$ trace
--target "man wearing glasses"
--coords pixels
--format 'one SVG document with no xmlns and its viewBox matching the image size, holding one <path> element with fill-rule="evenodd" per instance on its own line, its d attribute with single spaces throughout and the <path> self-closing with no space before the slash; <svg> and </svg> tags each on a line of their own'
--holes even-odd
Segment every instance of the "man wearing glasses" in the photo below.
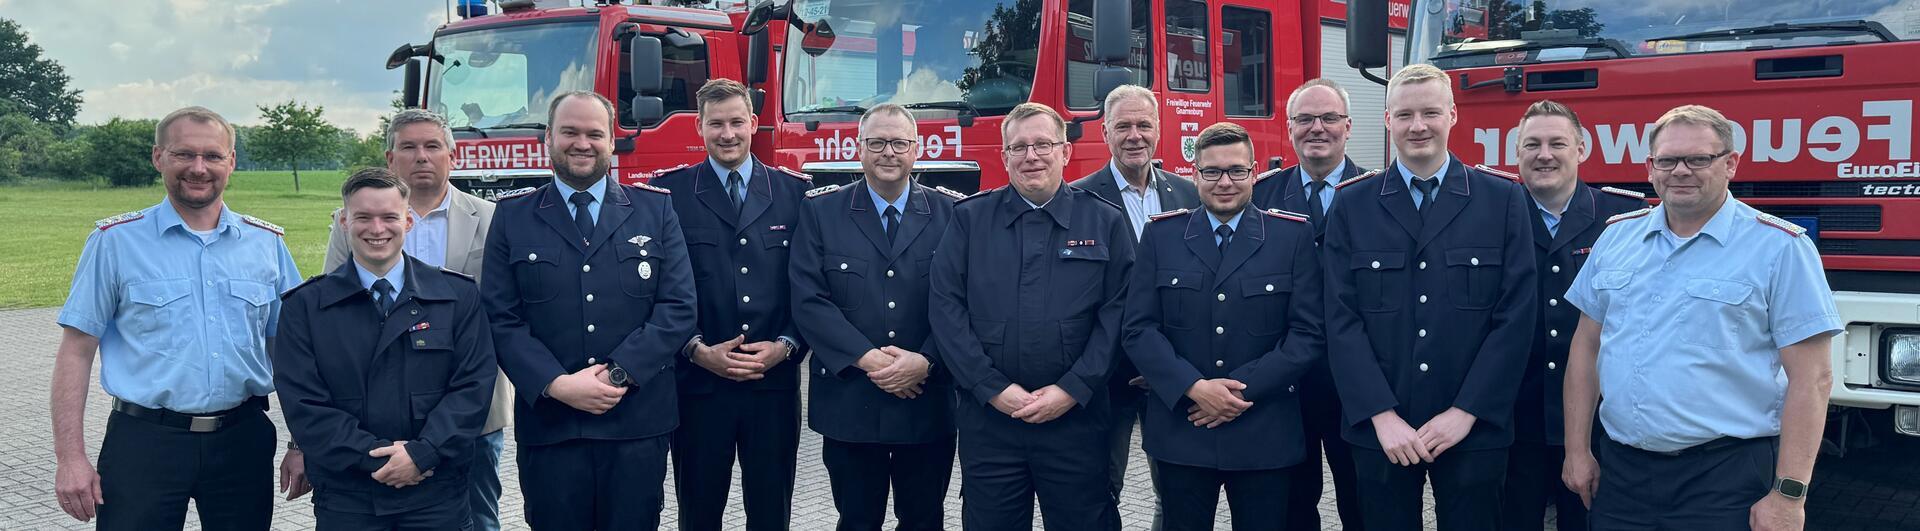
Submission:
<svg viewBox="0 0 1920 531">
<path fill-rule="evenodd" d="M 1358 177 L 1339 184 L 1323 244 L 1327 278 L 1329 362 L 1341 400 L 1346 441 L 1354 446 L 1354 464 L 1367 528 L 1377 530 L 1419 529 L 1422 525 L 1422 486 L 1431 478 L 1439 531 L 1493 529 L 1512 431 L 1512 411 L 1538 314 L 1531 222 L 1526 190 L 1514 182 L 1466 167 L 1447 151 L 1448 133 L 1457 120 L 1449 78 L 1437 68 L 1418 63 L 1397 71 L 1387 87 L 1387 124 L 1398 158 L 1383 175 Z"/>
<path fill-rule="evenodd" d="M 1254 149 L 1245 128 L 1224 122 L 1202 130 L 1196 140 L 1196 163 L 1205 210 L 1181 210 L 1154 216 L 1141 243 L 1127 298 L 1124 348 L 1150 384 L 1152 399 L 1142 418 L 1146 451 L 1155 461 L 1155 480 L 1168 530 L 1212 529 L 1220 490 L 1225 489 L 1236 530 L 1287 529 L 1295 467 L 1308 457 L 1296 384 L 1325 354 L 1321 312 L 1323 306 L 1321 273 L 1312 225 L 1306 216 L 1281 210 L 1263 210 L 1250 206 Z"/>
<path fill-rule="evenodd" d="M 1253 204 L 1258 208 L 1275 208 L 1307 214 L 1315 231 L 1316 246 L 1324 236 L 1327 214 L 1332 204 L 1335 184 L 1367 172 L 1347 157 L 1345 151 L 1351 128 L 1347 91 L 1330 79 L 1318 78 L 1303 84 L 1288 97 L 1289 137 L 1300 162 L 1294 166 L 1262 173 L 1253 188 Z M 1287 522 L 1293 529 L 1319 529 L 1318 503 L 1323 493 L 1321 446 L 1325 447 L 1326 462 L 1332 472 L 1342 527 L 1350 531 L 1364 530 L 1354 476 L 1351 447 L 1341 439 L 1340 406 L 1324 356 L 1300 382 L 1300 397 L 1308 441 L 1307 456 L 1295 472 Z"/>
<path fill-rule="evenodd" d="M 790 260 L 794 315 L 797 325 L 809 331 L 814 351 L 809 363 L 809 426 L 823 436 L 822 459 L 827 469 L 839 518 L 837 529 L 845 531 L 879 531 L 884 525 L 891 483 L 899 531 L 942 530 L 945 502 L 955 451 L 952 378 L 935 357 L 929 336 L 927 268 L 961 194 L 915 184 L 911 173 L 919 151 L 916 122 L 907 110 L 897 104 L 881 104 L 866 111 L 859 124 L 864 179 L 847 186 L 829 186 L 809 191 L 802 206 Z"/>
<path fill-rule="evenodd" d="M 1816 247 L 1803 228 L 1755 209 L 1729 195 L 1727 188 L 1739 165 L 1731 121 L 1712 109 L 1688 104 L 1665 113 L 1650 131 L 1649 179 L 1663 202 L 1657 207 L 1613 216 L 1565 298 L 1583 313 L 1572 341 L 1565 384 L 1565 483 L 1590 504 L 1592 529 L 1726 529 L 1799 530 L 1805 525 L 1804 498 L 1820 444 L 1831 383 L 1830 341 L 1841 327 Z M 1607 436 L 1590 444 L 1596 401 L 1605 394 L 1598 415 Z"/>
<path fill-rule="evenodd" d="M 1070 150 L 1062 118 L 1049 107 L 1031 102 L 1014 107 L 1003 122 L 1004 157 L 1011 184 L 958 202 L 932 263 L 930 317 L 935 345 L 956 386 L 955 419 L 962 472 L 964 529 L 1030 529 L 1035 494 L 1049 530 L 1093 530 L 1117 528 L 1107 474 L 1106 429 L 1111 417 L 1105 386 L 1118 343 L 1127 272 L 1133 260 L 1135 238 L 1119 207 L 1061 181 Z"/>
</svg>

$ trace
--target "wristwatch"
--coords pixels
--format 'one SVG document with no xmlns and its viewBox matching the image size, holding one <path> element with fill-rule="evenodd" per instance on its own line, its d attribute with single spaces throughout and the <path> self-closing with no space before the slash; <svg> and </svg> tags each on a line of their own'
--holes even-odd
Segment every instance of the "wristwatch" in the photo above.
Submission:
<svg viewBox="0 0 1920 531">
<path fill-rule="evenodd" d="M 619 387 L 626 387 L 631 385 L 632 383 L 628 373 L 616 363 L 610 361 L 606 364 L 609 368 L 608 373 L 609 380 L 612 385 Z"/>
<path fill-rule="evenodd" d="M 1783 497 L 1795 500 L 1802 499 L 1806 494 L 1808 487 L 1806 483 L 1796 479 L 1785 477 L 1778 477 L 1775 481 L 1772 490 L 1779 492 Z"/>
</svg>

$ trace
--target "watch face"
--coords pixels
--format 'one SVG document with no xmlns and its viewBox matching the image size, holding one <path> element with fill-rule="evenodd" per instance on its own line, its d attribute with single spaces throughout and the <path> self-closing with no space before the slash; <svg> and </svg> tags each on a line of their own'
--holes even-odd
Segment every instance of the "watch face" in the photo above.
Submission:
<svg viewBox="0 0 1920 531">
<path fill-rule="evenodd" d="M 625 370 L 620 368 L 616 368 L 609 371 L 609 380 L 616 385 L 623 386 L 627 384 L 628 380 L 628 376 Z"/>
<path fill-rule="evenodd" d="M 1806 492 L 1806 485 L 1802 482 L 1789 478 L 1779 478 L 1777 490 L 1784 496 L 1791 498 L 1800 498 L 1804 496 Z"/>
</svg>

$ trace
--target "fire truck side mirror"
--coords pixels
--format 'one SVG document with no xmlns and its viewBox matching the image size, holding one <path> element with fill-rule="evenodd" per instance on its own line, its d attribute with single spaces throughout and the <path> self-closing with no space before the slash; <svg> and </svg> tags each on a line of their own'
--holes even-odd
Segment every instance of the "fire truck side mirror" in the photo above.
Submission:
<svg viewBox="0 0 1920 531">
<path fill-rule="evenodd" d="M 1352 67 L 1360 69 L 1382 68 L 1388 66 L 1389 61 L 1388 12 L 1388 0 L 1350 0 L 1347 4 L 1348 13 L 1347 46 L 1348 63 Z"/>
<path fill-rule="evenodd" d="M 770 31 L 763 26 L 759 31 L 752 33 L 748 39 L 748 57 L 746 70 L 744 74 L 746 85 L 757 85 L 767 81 L 770 55 Z"/>
<path fill-rule="evenodd" d="M 645 124 L 657 123 L 664 115 L 664 104 L 661 97 L 640 95 L 634 97 L 630 103 L 630 113 L 634 123 Z"/>
<path fill-rule="evenodd" d="M 1131 23 L 1132 14 L 1128 0 L 1098 0 L 1093 9 L 1094 27 L 1093 43 L 1094 61 L 1111 64 L 1123 63 L 1128 60 L 1132 46 Z"/>
<path fill-rule="evenodd" d="M 656 96 L 662 91 L 663 81 L 663 64 L 662 45 L 659 38 L 645 35 L 636 35 L 631 38 L 630 72 L 632 77 L 631 82 L 636 93 L 645 96 Z"/>
<path fill-rule="evenodd" d="M 1093 101 L 1104 101 L 1108 94 L 1122 85 L 1134 83 L 1134 76 L 1130 68 L 1115 66 L 1105 66 L 1095 72 L 1095 97 Z"/>
<path fill-rule="evenodd" d="M 407 60 L 403 72 L 403 80 L 402 101 L 405 108 L 421 108 L 421 93 L 422 60 L 417 58 Z"/>
</svg>

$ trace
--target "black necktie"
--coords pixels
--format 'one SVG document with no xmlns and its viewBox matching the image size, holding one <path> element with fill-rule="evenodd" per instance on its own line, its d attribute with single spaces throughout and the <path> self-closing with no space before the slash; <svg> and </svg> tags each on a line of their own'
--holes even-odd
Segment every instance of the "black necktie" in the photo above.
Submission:
<svg viewBox="0 0 1920 531">
<path fill-rule="evenodd" d="M 372 291 L 374 292 L 377 306 L 381 316 L 384 317 L 389 314 L 392 308 L 394 301 L 392 284 L 386 278 L 380 278 L 375 281 L 372 287 Z"/>
<path fill-rule="evenodd" d="M 730 171 L 728 175 L 726 187 L 729 198 L 736 210 L 736 215 L 740 211 L 743 205 L 744 201 L 741 194 L 743 187 L 743 179 L 741 175 L 738 171 Z"/>
<path fill-rule="evenodd" d="M 574 222 L 581 238 L 589 243 L 596 227 L 588 207 L 595 200 L 590 193 L 583 191 L 575 191 L 568 200 L 575 205 L 574 214 Z"/>
<path fill-rule="evenodd" d="M 1233 230 L 1229 225 L 1223 224 L 1215 228 L 1215 232 L 1219 239 L 1218 244 L 1219 248 L 1223 251 L 1231 240 L 1232 236 Z"/>
<path fill-rule="evenodd" d="M 899 211 L 896 207 L 889 205 L 884 212 L 883 215 L 886 222 L 885 232 L 890 243 L 894 241 L 899 231 L 899 227 L 901 219 L 901 215 Z"/>
<path fill-rule="evenodd" d="M 1310 219 L 1317 229 L 1324 225 L 1324 206 L 1322 205 L 1321 194 L 1327 185 L 1326 180 L 1312 180 L 1307 184 Z"/>
<path fill-rule="evenodd" d="M 1438 185 L 1438 180 L 1433 178 L 1425 179 L 1416 178 L 1413 181 L 1414 186 L 1419 190 L 1421 201 L 1418 207 L 1418 211 L 1423 215 L 1427 212 L 1434 201 L 1434 191 Z"/>
</svg>

